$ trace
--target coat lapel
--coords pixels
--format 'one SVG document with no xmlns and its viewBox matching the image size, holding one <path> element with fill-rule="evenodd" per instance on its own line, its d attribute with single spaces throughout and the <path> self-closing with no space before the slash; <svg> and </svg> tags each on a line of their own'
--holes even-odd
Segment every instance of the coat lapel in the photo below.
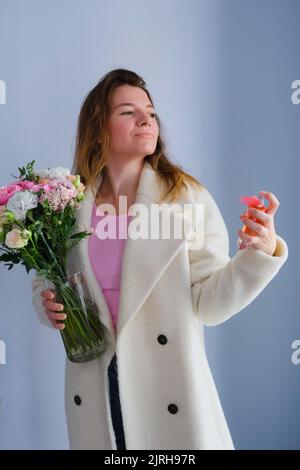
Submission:
<svg viewBox="0 0 300 470">
<path fill-rule="evenodd" d="M 117 336 L 120 337 L 126 327 L 133 319 L 151 292 L 168 265 L 176 255 L 186 240 L 186 236 L 189 232 L 187 227 L 192 225 L 186 225 L 183 235 L 177 238 L 172 232 L 170 238 L 163 238 L 160 233 L 158 238 L 139 238 L 135 239 L 130 237 L 130 225 L 135 222 L 133 216 L 128 228 L 128 235 L 125 245 L 122 262 L 118 321 L 117 326 Z M 181 211 L 170 210 L 171 206 L 167 204 L 159 204 L 161 186 L 157 174 L 149 163 L 145 161 L 139 180 L 135 204 L 141 204 L 143 208 L 141 213 L 137 212 L 136 215 L 142 214 L 145 221 L 145 214 L 149 214 L 149 222 L 152 205 L 156 204 L 162 214 L 169 214 L 170 226 L 174 226 L 175 220 L 180 224 L 182 220 L 182 215 Z M 72 259 L 76 266 L 80 265 L 85 267 L 88 282 L 100 312 L 100 319 L 114 337 L 114 329 L 110 312 L 102 289 L 97 280 L 89 259 L 88 246 L 88 238 L 80 242 Z M 85 198 L 81 203 L 77 213 L 77 225 L 80 230 L 89 229 L 91 225 L 94 197 L 89 185 L 85 191 Z M 97 190 L 102 180 L 102 175 L 100 175 L 97 182 Z M 68 269 L 72 270 L 72 261 L 70 261 Z"/>
</svg>

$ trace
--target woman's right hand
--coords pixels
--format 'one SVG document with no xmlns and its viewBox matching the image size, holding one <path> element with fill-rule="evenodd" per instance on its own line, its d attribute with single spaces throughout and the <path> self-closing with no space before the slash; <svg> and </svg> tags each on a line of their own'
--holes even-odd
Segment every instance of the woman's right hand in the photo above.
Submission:
<svg viewBox="0 0 300 470">
<path fill-rule="evenodd" d="M 54 302 L 55 296 L 55 290 L 51 289 L 46 289 L 41 292 L 42 301 L 42 305 L 43 305 L 45 309 L 45 313 L 50 321 L 54 328 L 59 329 L 64 329 L 65 327 L 64 323 L 57 321 L 60 320 L 65 320 L 67 316 L 66 314 L 62 312 L 64 307 L 62 304 Z"/>
</svg>

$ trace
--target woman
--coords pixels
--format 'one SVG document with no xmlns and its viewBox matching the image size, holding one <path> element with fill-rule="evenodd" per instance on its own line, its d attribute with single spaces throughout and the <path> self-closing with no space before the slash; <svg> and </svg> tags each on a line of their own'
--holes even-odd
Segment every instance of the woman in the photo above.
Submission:
<svg viewBox="0 0 300 470">
<path fill-rule="evenodd" d="M 284 240 L 275 233 L 274 218 L 279 202 L 272 193 L 263 194 L 269 201 L 268 212 L 251 211 L 260 221 L 259 225 L 248 217 L 242 222 L 257 232 L 255 237 L 239 231 L 241 246 L 233 258 L 229 258 L 229 240 L 226 225 L 214 200 L 207 189 L 194 178 L 168 159 L 164 146 L 160 121 L 155 111 L 153 101 L 142 78 L 132 71 L 117 68 L 104 76 L 85 98 L 79 117 L 74 170 L 86 185 L 85 197 L 78 212 L 77 225 L 96 228 L 97 206 L 108 204 L 116 211 L 115 220 L 129 231 L 129 207 L 135 203 L 147 210 L 147 217 L 153 206 L 170 208 L 175 201 L 181 208 L 185 203 L 204 208 L 204 233 L 194 237 L 144 238 L 127 237 L 126 245 L 119 240 L 102 240 L 94 235 L 80 244 L 69 260 L 70 269 L 77 261 L 85 266 L 89 286 L 93 292 L 109 342 L 106 351 L 98 358 L 86 363 L 73 363 L 66 359 L 65 405 L 71 449 L 235 449 L 232 440 L 205 353 L 203 325 L 217 325 L 232 317 L 255 299 L 277 273 L 288 257 L 288 249 Z M 63 306 L 55 303 L 52 291 L 43 289 L 42 283 L 38 278 L 33 281 L 33 299 L 40 322 L 61 330 L 65 316 L 61 311 Z M 174 219 L 181 216 L 179 210 L 169 212 Z M 127 208 L 123 207 L 119 195 L 126 198 Z"/>
</svg>

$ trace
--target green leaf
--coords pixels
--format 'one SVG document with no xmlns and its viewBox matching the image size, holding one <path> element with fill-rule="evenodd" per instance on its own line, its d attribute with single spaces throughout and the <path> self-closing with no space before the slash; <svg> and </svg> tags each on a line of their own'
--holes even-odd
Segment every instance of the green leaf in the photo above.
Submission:
<svg viewBox="0 0 300 470">
<path fill-rule="evenodd" d="M 25 167 L 20 167 L 18 168 L 20 175 L 21 179 L 24 179 L 33 181 L 37 181 L 39 179 L 34 174 L 33 168 L 35 163 L 35 160 L 34 160 L 26 164 Z"/>
</svg>

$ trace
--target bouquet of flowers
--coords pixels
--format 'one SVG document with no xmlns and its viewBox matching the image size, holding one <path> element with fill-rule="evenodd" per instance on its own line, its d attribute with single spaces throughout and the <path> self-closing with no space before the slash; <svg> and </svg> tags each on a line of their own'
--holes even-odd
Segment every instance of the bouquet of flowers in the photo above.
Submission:
<svg viewBox="0 0 300 470">
<path fill-rule="evenodd" d="M 56 300 L 64 305 L 64 311 L 67 315 L 64 329 L 60 330 L 68 358 L 74 362 L 83 362 L 93 359 L 106 349 L 107 344 L 104 338 L 104 329 L 99 317 L 95 303 L 88 289 L 82 272 L 72 277 L 67 272 L 67 256 L 70 250 L 83 239 L 89 236 L 91 232 L 83 231 L 75 233 L 76 211 L 84 196 L 83 192 L 85 188 L 81 182 L 79 175 L 71 175 L 68 169 L 60 167 L 46 170 L 34 171 L 34 160 L 18 170 L 21 174 L 11 183 L 4 187 L 0 187 L 0 260 L 6 264 L 9 270 L 16 264 L 20 263 L 25 266 L 28 273 L 32 268 L 44 279 L 49 281 L 54 287 L 56 294 Z"/>
</svg>

